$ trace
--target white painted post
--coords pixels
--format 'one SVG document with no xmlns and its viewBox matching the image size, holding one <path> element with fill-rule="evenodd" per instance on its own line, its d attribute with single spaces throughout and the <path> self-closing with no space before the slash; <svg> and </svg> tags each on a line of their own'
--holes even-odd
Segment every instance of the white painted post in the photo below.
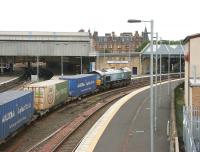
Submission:
<svg viewBox="0 0 200 152">
<path fill-rule="evenodd" d="M 81 59 L 81 75 L 83 71 L 82 66 L 82 56 L 80 57 Z"/>
<path fill-rule="evenodd" d="M 61 56 L 61 77 L 63 77 L 63 56 Z"/>
<path fill-rule="evenodd" d="M 37 81 L 39 81 L 39 56 L 37 56 Z"/>
<path fill-rule="evenodd" d="M 150 138 L 151 136 L 150 144 L 151 152 L 154 152 L 154 118 L 153 120 L 154 113 L 153 115 L 154 110 L 153 97 L 153 27 L 154 21 L 152 20 L 150 21 L 151 25 L 151 46 L 150 44 L 151 48 L 151 52 L 150 65 Z"/>
<path fill-rule="evenodd" d="M 154 117 L 155 121 L 154 119 L 155 122 L 154 131 L 158 130 L 157 129 L 157 74 L 158 66 L 157 68 L 158 61 L 157 60 L 158 56 L 157 58 L 158 43 L 158 33 L 156 33 L 156 57 L 155 70 L 156 70 L 155 73 L 156 71 L 155 76 L 155 119 Z"/>
<path fill-rule="evenodd" d="M 170 95 L 170 84 L 171 86 L 170 82 L 171 78 L 170 80 L 170 70 L 171 72 L 170 67 L 170 63 L 171 65 L 170 60 L 170 51 L 167 47 L 166 45 L 166 49 L 168 50 L 168 95 Z"/>
<path fill-rule="evenodd" d="M 15 60 L 14 59 L 14 55 L 12 59 L 12 65 L 13 63 L 12 68 L 13 73 L 15 69 L 14 68 L 14 64 Z"/>
<path fill-rule="evenodd" d="M 3 68 L 3 59 L 2 58 L 4 57 L 1 57 L 1 74 L 3 74 L 4 73 Z"/>
</svg>

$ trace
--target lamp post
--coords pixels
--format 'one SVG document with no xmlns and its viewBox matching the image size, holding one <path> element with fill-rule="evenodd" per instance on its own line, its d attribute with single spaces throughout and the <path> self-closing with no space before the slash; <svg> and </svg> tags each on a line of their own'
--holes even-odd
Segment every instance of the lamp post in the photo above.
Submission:
<svg viewBox="0 0 200 152">
<path fill-rule="evenodd" d="M 106 65 L 105 54 L 105 43 L 104 45 L 104 69 Z"/>
<path fill-rule="evenodd" d="M 160 106 L 162 94 L 162 90 L 161 92 L 162 88 L 162 84 L 161 86 L 162 80 L 161 82 L 162 78 L 162 55 L 160 51 L 160 85 L 159 90 L 160 88 L 159 95 L 159 106 Z M 160 47 L 162 47 L 162 40 L 160 36 Z"/>
<path fill-rule="evenodd" d="M 154 127 L 156 132 L 157 128 L 157 72 L 158 74 L 157 70 L 158 70 L 157 66 L 158 62 L 157 59 L 158 61 L 157 57 L 158 58 L 157 52 L 158 48 L 158 33 L 156 33 L 156 58 L 155 71 L 156 69 L 155 74 L 156 74 L 155 81 L 155 110 L 154 108 L 155 112 L 155 126 Z"/>
<path fill-rule="evenodd" d="M 170 55 L 170 51 L 167 46 L 166 44 L 165 46 L 168 52 L 168 95 L 170 95 L 170 91 L 171 81 L 170 75 L 171 71 L 171 64 L 170 60 L 171 56 Z"/>
<path fill-rule="evenodd" d="M 151 27 L 151 39 L 150 48 L 151 52 L 150 65 L 150 138 L 151 136 L 150 141 L 151 152 L 154 152 L 154 128 L 153 126 L 154 122 L 153 115 L 154 117 L 153 112 L 153 106 L 154 108 L 153 99 L 153 30 L 154 22 L 153 20 L 147 21 L 137 20 L 133 19 L 129 19 L 128 22 L 129 23 L 134 23 L 149 22 Z"/>
</svg>

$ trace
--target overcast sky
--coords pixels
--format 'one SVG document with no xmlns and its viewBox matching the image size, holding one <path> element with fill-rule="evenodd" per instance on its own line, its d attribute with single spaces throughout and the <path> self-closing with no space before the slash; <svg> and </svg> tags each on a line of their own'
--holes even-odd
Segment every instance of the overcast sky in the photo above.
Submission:
<svg viewBox="0 0 200 152">
<path fill-rule="evenodd" d="M 127 19 L 138 19 L 147 20 L 154 19 L 154 31 L 159 33 L 159 37 L 163 39 L 169 39 L 173 40 L 183 39 L 188 35 L 200 32 L 200 17 L 199 8 L 200 0 L 126 0 L 0 0 L 0 31 L 35 31 L 76 32 L 81 29 L 87 30 L 89 29 L 93 32 L 94 30 L 98 31 L 100 35 L 114 31 L 118 34 L 121 32 L 133 32 L 137 30 L 140 32 L 144 29 L 145 24 L 150 31 L 149 23 L 143 23 L 131 24 L 127 23 Z"/>
</svg>

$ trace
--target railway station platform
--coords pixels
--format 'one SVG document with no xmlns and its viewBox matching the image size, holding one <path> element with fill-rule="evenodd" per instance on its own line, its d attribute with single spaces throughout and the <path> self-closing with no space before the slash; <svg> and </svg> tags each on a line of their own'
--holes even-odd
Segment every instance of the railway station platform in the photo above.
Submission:
<svg viewBox="0 0 200 152">
<path fill-rule="evenodd" d="M 5 91 L 5 87 L 6 89 L 9 85 L 10 86 L 15 83 L 19 81 L 20 77 L 21 76 L 12 76 L 0 75 L 0 92 L 4 92 Z"/>
<path fill-rule="evenodd" d="M 0 86 L 4 84 L 9 83 L 18 79 L 20 77 L 16 76 L 0 76 Z"/>
<path fill-rule="evenodd" d="M 93 126 L 88 132 L 85 136 L 80 144 L 76 150 L 76 152 L 103 152 L 101 151 L 110 152 L 149 152 L 150 150 L 150 93 L 149 91 L 151 87 L 147 86 L 137 90 L 122 98 L 110 107 L 104 114 Z M 158 92 L 157 113 L 157 117 L 154 117 L 156 121 L 157 126 L 154 135 L 154 152 L 168 152 L 170 147 L 169 137 L 167 135 L 167 125 L 170 118 L 170 104 L 172 100 L 172 95 L 174 90 L 179 84 L 183 82 L 183 79 L 169 81 L 171 83 L 165 82 L 161 83 L 161 85 L 158 85 Z M 169 92 L 167 91 L 169 86 Z"/>
</svg>

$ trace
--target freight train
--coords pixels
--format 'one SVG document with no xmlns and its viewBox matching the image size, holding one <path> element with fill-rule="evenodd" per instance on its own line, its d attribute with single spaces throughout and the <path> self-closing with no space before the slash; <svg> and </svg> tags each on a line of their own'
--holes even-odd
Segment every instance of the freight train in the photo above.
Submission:
<svg viewBox="0 0 200 152">
<path fill-rule="evenodd" d="M 131 79 L 131 71 L 125 68 L 117 70 L 110 69 L 99 71 L 94 71 L 89 74 L 84 74 L 68 76 L 60 76 L 58 80 L 48 80 L 41 82 L 31 84 L 24 87 L 24 91 L 9 91 L 1 93 L 0 94 L 0 143 L 4 142 L 7 138 L 14 134 L 17 130 L 26 124 L 30 123 L 34 119 L 39 115 L 43 115 L 47 112 L 67 102 L 81 97 L 89 94 L 103 90 L 108 89 L 119 86 L 124 86 L 130 83 Z"/>
</svg>

